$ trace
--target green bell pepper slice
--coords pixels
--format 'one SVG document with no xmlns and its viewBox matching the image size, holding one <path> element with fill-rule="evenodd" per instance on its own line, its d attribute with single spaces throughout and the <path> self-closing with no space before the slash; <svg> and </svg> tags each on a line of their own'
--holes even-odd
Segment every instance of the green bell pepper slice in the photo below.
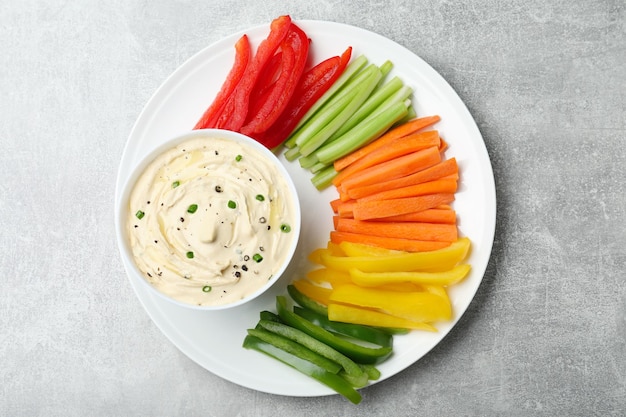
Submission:
<svg viewBox="0 0 626 417">
<path fill-rule="evenodd" d="M 331 321 L 327 317 L 305 308 L 294 306 L 294 313 L 317 325 L 329 331 L 384 347 L 393 347 L 393 335 L 373 327 L 341 322 Z"/>
<path fill-rule="evenodd" d="M 274 321 L 260 320 L 258 325 L 268 331 L 289 339 L 338 364 L 343 368 L 344 372 L 343 376 L 356 388 L 360 388 L 365 386 L 369 380 L 368 375 L 357 363 L 332 347 L 297 329 L 282 323 L 278 323 Z"/>
<path fill-rule="evenodd" d="M 295 355 L 316 365 L 330 373 L 337 374 L 341 369 L 341 365 L 312 351 L 309 349 L 291 340 L 279 335 L 275 334 L 257 326 L 257 328 L 247 330 L 248 335 L 256 337 L 281 349 L 287 352 Z"/>
<path fill-rule="evenodd" d="M 277 296 L 276 299 L 277 312 L 283 322 L 306 333 L 322 342 L 327 344 L 350 358 L 357 363 L 368 364 L 374 364 L 382 362 L 392 354 L 392 347 L 369 347 L 354 343 L 340 337 L 318 326 L 299 316 L 289 309 L 287 305 L 287 299 L 283 296 Z"/>
<path fill-rule="evenodd" d="M 333 390 L 355 404 L 359 404 L 362 398 L 360 394 L 350 383 L 340 376 L 332 373 L 296 355 L 282 349 L 255 336 L 247 335 L 244 340 L 243 347 L 247 349 L 252 349 L 265 354 L 278 360 L 292 367 L 302 373 L 315 379 Z"/>
<path fill-rule="evenodd" d="M 391 347 L 393 343 L 393 337 L 391 333 L 371 326 L 366 326 L 358 324 L 344 323 L 328 320 L 328 308 L 302 293 L 293 285 L 288 285 L 287 288 L 288 293 L 293 300 L 303 308 L 296 307 L 294 310 L 297 314 L 318 325 L 330 331 L 372 343 L 381 346 L 387 346 Z"/>
</svg>

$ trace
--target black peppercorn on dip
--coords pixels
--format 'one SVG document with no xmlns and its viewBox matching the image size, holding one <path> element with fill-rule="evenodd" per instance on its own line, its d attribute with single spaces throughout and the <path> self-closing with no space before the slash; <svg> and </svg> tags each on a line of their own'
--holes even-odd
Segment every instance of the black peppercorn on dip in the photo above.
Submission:
<svg viewBox="0 0 626 417">
<path fill-rule="evenodd" d="M 285 179 L 272 160 L 248 144 L 224 138 L 196 136 L 161 154 L 146 168 L 135 185 L 130 197 L 130 212 L 127 222 L 130 242 L 135 262 L 148 281 L 164 294 L 184 303 L 203 306 L 214 306 L 236 302 L 259 290 L 284 264 L 296 237 L 292 230 L 295 220 L 295 199 Z"/>
</svg>

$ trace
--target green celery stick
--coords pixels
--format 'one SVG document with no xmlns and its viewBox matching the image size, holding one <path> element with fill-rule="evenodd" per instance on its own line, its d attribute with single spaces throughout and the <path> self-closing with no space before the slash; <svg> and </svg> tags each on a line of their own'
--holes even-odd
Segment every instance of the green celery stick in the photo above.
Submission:
<svg viewBox="0 0 626 417">
<path fill-rule="evenodd" d="M 403 87 L 403 81 L 398 77 L 393 77 L 393 78 L 375 90 L 361 107 L 333 134 L 329 140 L 331 141 L 341 136 L 361 121 L 379 106 L 388 98 Z"/>
<path fill-rule="evenodd" d="M 403 102 L 408 99 L 413 92 L 413 89 L 410 87 L 405 85 L 389 97 L 377 107 L 374 111 L 370 113 L 367 117 L 376 117 L 384 111 L 399 102 Z"/>
<path fill-rule="evenodd" d="M 386 77 L 393 68 L 393 64 L 390 60 L 386 60 L 381 66 L 380 64 L 380 69 L 383 75 L 383 77 Z"/>
<path fill-rule="evenodd" d="M 329 100 L 342 86 L 363 68 L 368 63 L 368 59 L 364 55 L 360 55 L 349 63 L 342 74 L 337 79 L 333 84 L 313 105 L 305 114 L 296 126 L 294 131 L 297 131 L 303 124 L 307 122 L 310 117 L 317 112 L 317 110 Z"/>
<path fill-rule="evenodd" d="M 324 126 L 305 142 L 301 144 L 300 155 L 307 156 L 311 154 L 326 142 L 327 139 L 337 130 L 360 108 L 370 95 L 380 80 L 382 75 L 379 69 L 374 67 L 369 76 L 351 90 L 346 96 L 352 97 L 349 103 Z"/>
<path fill-rule="evenodd" d="M 314 165 L 309 168 L 310 172 L 314 174 L 325 168 L 329 166 L 329 164 L 323 164 L 319 162 L 316 162 Z"/>
<path fill-rule="evenodd" d="M 316 154 L 319 162 L 324 163 L 329 163 L 347 154 L 377 138 L 391 126 L 407 114 L 410 101 L 398 102 L 393 105 L 374 117 L 371 115 L 341 137 L 317 150 Z"/>
<path fill-rule="evenodd" d="M 297 131 L 293 136 L 294 141 L 297 147 L 301 149 L 304 144 L 342 111 L 346 107 L 357 92 L 352 90 L 347 93 L 335 98 L 335 99 L 319 110 L 319 112 Z"/>
<path fill-rule="evenodd" d="M 345 82 L 341 89 L 339 90 L 320 107 L 312 117 L 307 120 L 302 126 L 291 134 L 288 140 L 291 146 L 302 146 L 307 140 L 327 123 L 348 101 L 348 96 L 352 96 L 355 92 L 353 87 L 360 85 L 373 71 L 378 71 L 378 66 L 371 64 Z"/>
<path fill-rule="evenodd" d="M 288 161 L 293 161 L 299 158 L 299 156 L 300 158 L 299 147 L 295 146 L 290 149 L 289 149 L 284 153 L 285 157 Z"/>
<path fill-rule="evenodd" d="M 317 159 L 315 155 L 309 155 L 307 156 L 301 156 L 299 159 L 300 167 L 306 169 L 310 169 L 318 163 Z"/>
<path fill-rule="evenodd" d="M 315 187 L 319 190 L 321 190 L 327 187 L 331 184 L 334 177 L 338 174 L 332 165 L 330 165 L 325 168 L 317 172 L 311 179 L 311 181 Z"/>
<path fill-rule="evenodd" d="M 411 106 L 413 105 L 409 106 L 407 115 L 403 118 L 394 124 L 394 126 L 396 126 L 407 122 L 417 117 L 417 114 L 413 106 Z"/>
</svg>

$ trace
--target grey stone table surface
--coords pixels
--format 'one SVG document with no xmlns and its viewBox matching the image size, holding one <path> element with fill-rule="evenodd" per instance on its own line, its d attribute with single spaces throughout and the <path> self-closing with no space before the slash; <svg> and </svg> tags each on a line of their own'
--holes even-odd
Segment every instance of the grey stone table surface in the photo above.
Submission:
<svg viewBox="0 0 626 417">
<path fill-rule="evenodd" d="M 82 1 L 24 0 L 0 4 L 0 194 L 0 416 L 318 416 L 390 415 L 395 416 L 622 416 L 626 414 L 626 34 L 626 6 L 622 0 L 430 1 L 217 1 L 213 0 L 143 1 Z M 386 36 L 421 57 L 443 76 L 463 99 L 482 133 L 493 166 L 497 195 L 497 225 L 493 250 L 483 282 L 469 308 L 456 327 L 428 355 L 390 379 L 362 390 L 363 402 L 355 407 L 339 396 L 291 397 L 257 392 L 219 378 L 182 354 L 155 326 L 136 297 L 121 265 L 113 223 L 113 205 L 117 170 L 128 135 L 143 106 L 168 75 L 202 48 L 234 32 L 266 23 L 282 13 L 298 19 L 330 20 L 361 27 Z"/>
</svg>

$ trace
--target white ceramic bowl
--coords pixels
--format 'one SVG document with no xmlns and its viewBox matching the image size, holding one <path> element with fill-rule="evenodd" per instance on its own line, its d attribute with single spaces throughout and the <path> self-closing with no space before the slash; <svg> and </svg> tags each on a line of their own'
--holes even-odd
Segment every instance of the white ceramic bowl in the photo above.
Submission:
<svg viewBox="0 0 626 417">
<path fill-rule="evenodd" d="M 191 131 L 173 138 L 158 146 L 147 154 L 134 169 L 122 188 L 121 197 L 116 208 L 116 216 L 115 220 L 117 229 L 118 243 L 130 279 L 137 281 L 148 287 L 151 292 L 177 305 L 197 310 L 222 310 L 242 305 L 254 299 L 269 289 L 272 285 L 278 281 L 289 265 L 297 248 L 301 227 L 301 211 L 296 188 L 286 169 L 276 156 L 269 150 L 258 142 L 244 135 L 234 132 L 216 129 L 205 129 Z M 291 229 L 289 233 L 291 240 L 288 244 L 282 263 L 275 268 L 271 277 L 259 288 L 248 294 L 243 298 L 231 301 L 224 304 L 208 305 L 199 305 L 173 297 L 159 290 L 156 286 L 149 282 L 145 273 L 141 271 L 136 262 L 130 242 L 128 219 L 135 215 L 131 210 L 130 204 L 131 194 L 138 180 L 151 163 L 160 155 L 187 141 L 204 137 L 208 140 L 218 138 L 236 142 L 246 147 L 257 156 L 263 158 L 271 164 L 285 181 L 287 192 L 286 198 L 291 199 L 288 204 L 292 207 L 293 217 L 289 225 Z"/>
</svg>

